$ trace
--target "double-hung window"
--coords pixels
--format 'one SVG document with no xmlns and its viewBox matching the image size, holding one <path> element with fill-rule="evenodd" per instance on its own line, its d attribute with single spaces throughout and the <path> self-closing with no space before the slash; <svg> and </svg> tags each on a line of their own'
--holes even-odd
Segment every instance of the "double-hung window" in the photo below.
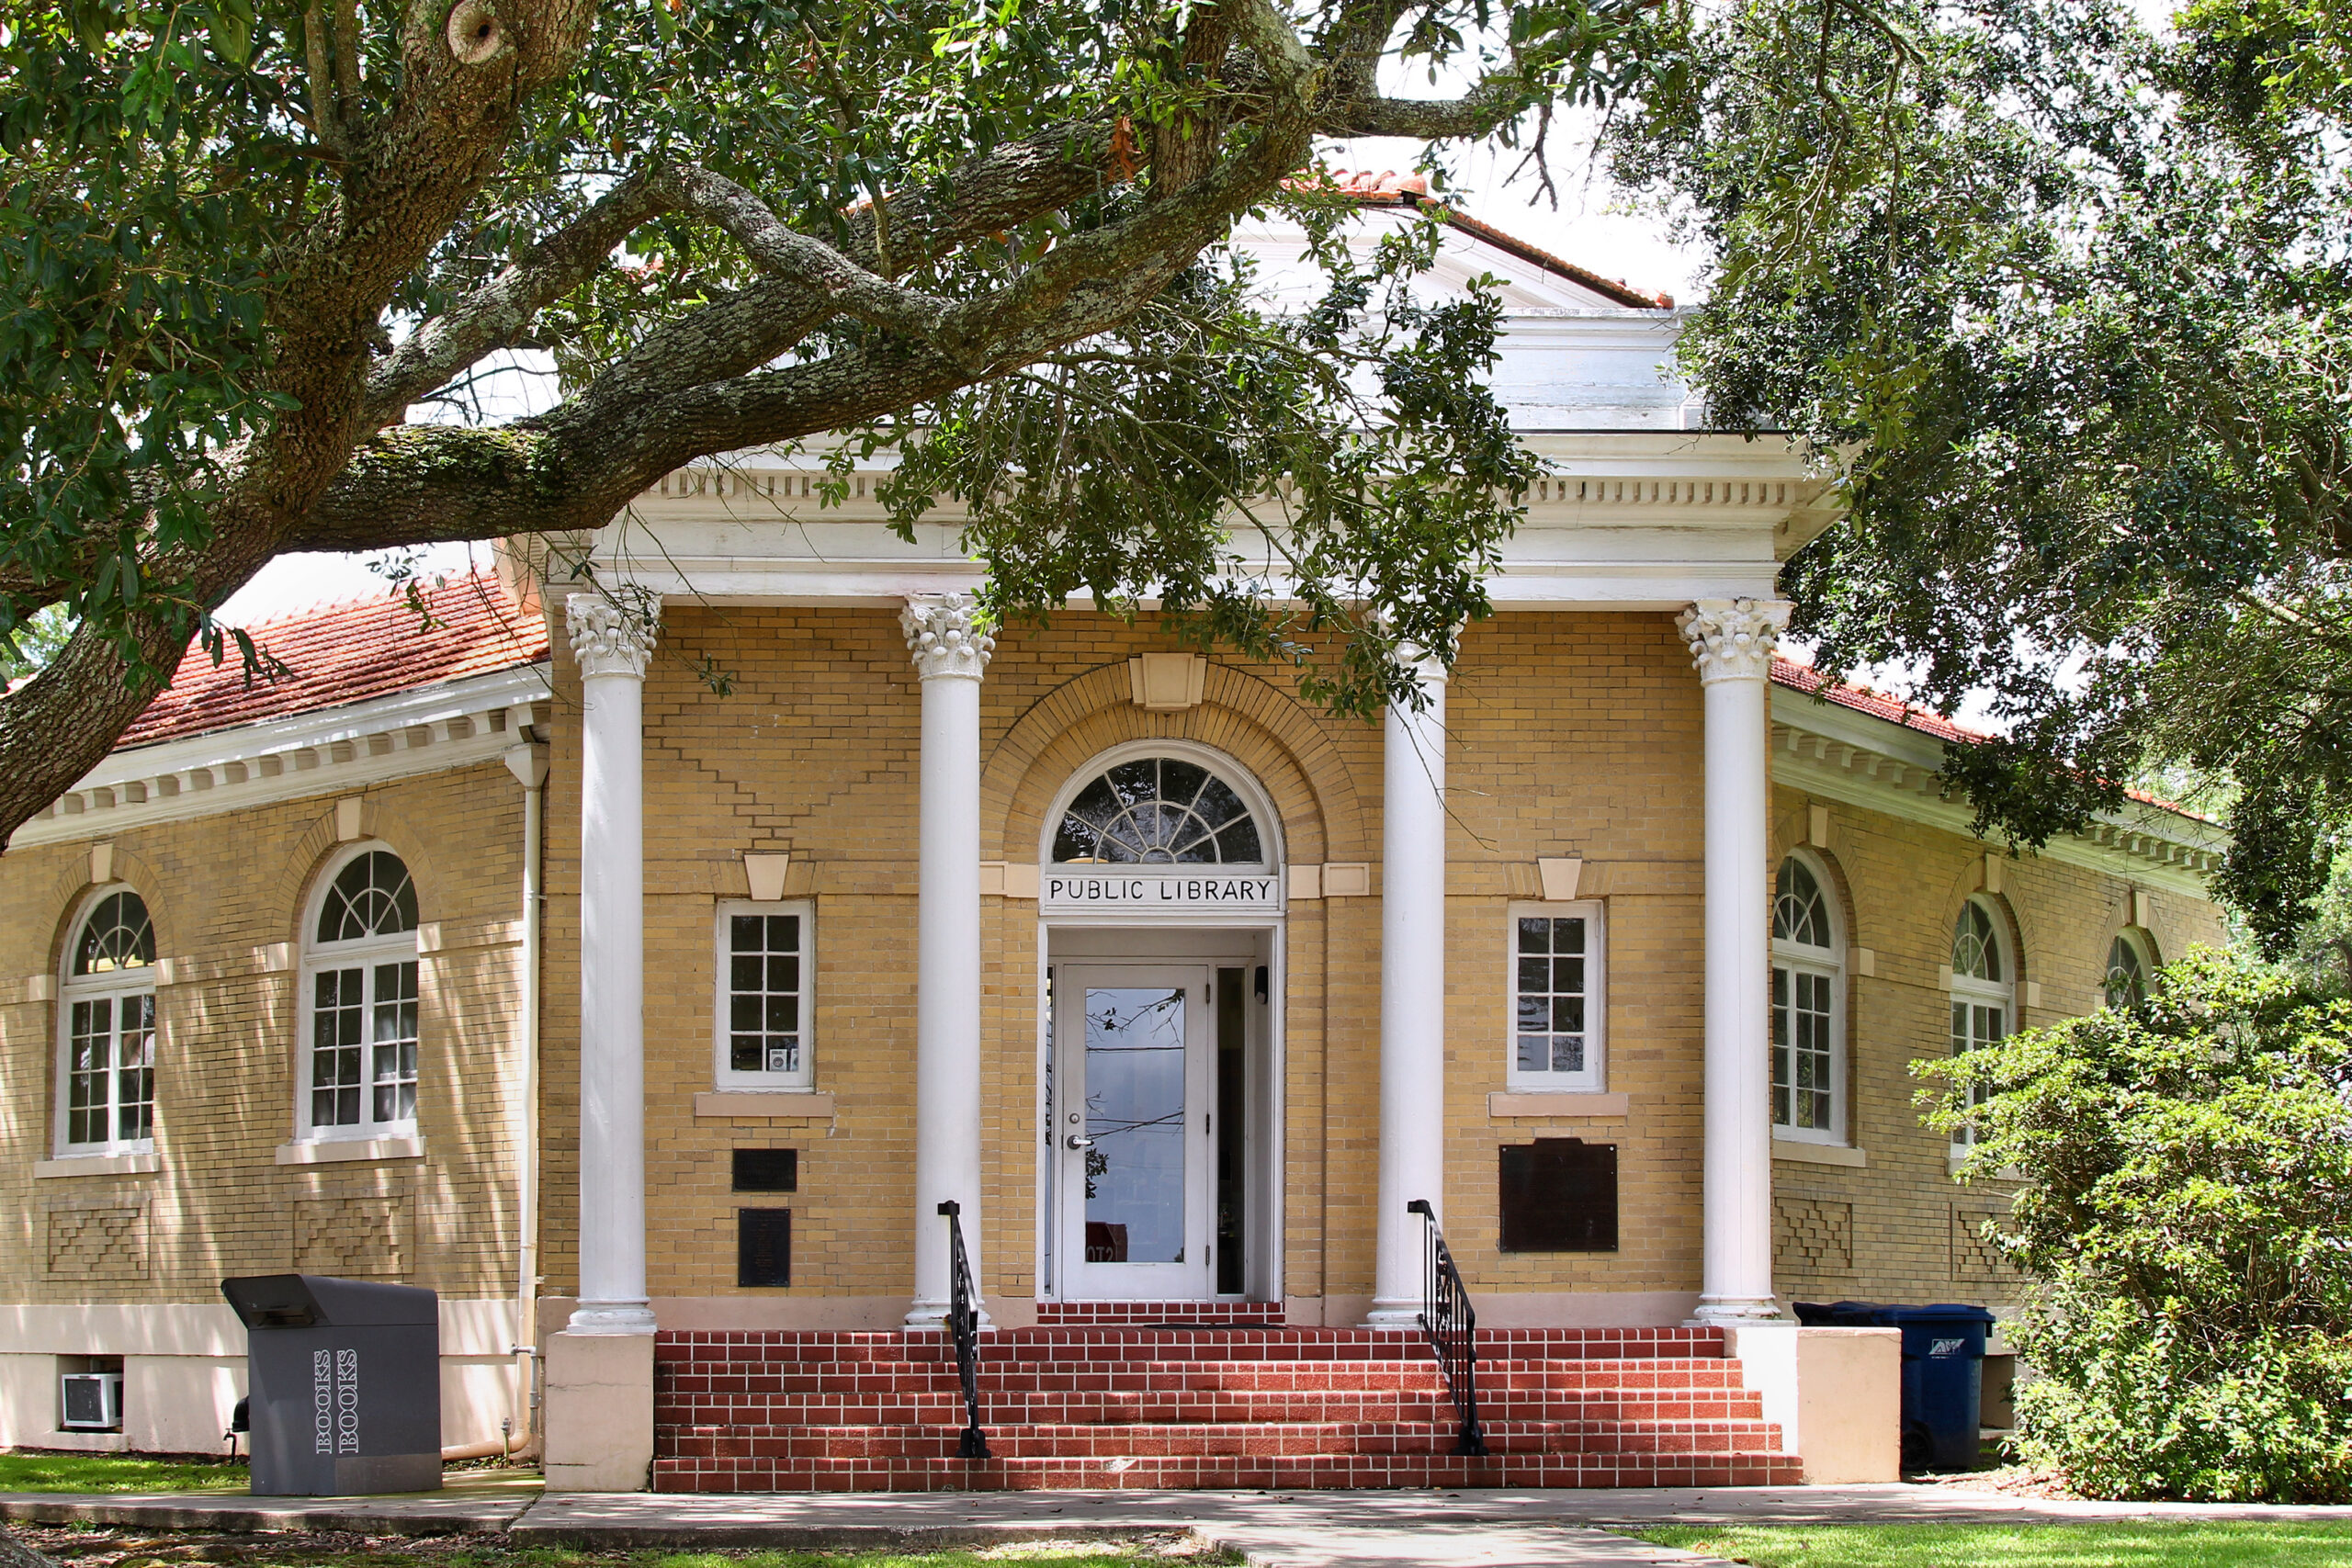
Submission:
<svg viewBox="0 0 2352 1568">
<path fill-rule="evenodd" d="M 2014 1017 L 2013 964 L 2008 953 L 1999 917 L 1980 898 L 1971 898 L 1962 908 L 1956 921 L 1951 952 L 1950 1004 L 1951 1049 L 1954 1055 L 1998 1042 L 2011 1032 Z M 1965 1152 L 1974 1143 L 1975 1128 L 1964 1123 L 1953 1130 L 1951 1141 L 1954 1155 Z M 1989 1095 L 1980 1088 L 1973 1098 L 1980 1105 Z"/>
<path fill-rule="evenodd" d="M 71 944 L 62 989 L 57 1147 L 62 1155 L 82 1156 L 142 1153 L 153 1149 L 156 1043 L 155 941 L 148 911 L 138 893 L 119 888 L 103 892 L 91 902 Z"/>
<path fill-rule="evenodd" d="M 717 922 L 718 1013 L 716 1081 L 721 1089 L 805 1089 L 814 1084 L 809 1026 L 812 1010 L 811 909 L 807 903 L 729 901 L 719 906 Z"/>
<path fill-rule="evenodd" d="M 1605 954 L 1603 908 L 1598 901 L 1512 905 L 1510 932 L 1510 1030 L 1507 1046 L 1509 1088 L 1525 1091 L 1598 1091 L 1604 1087 L 1605 1008 Z"/>
<path fill-rule="evenodd" d="M 1803 1142 L 1842 1143 L 1846 1137 L 1843 1001 L 1843 946 L 1823 873 L 1801 854 L 1784 860 L 1776 878 L 1772 920 L 1771 1010 L 1772 1096 L 1774 1134 L 1776 1137 Z"/>
<path fill-rule="evenodd" d="M 362 847 L 326 877 L 304 963 L 305 1033 L 300 1115 L 304 1135 L 319 1140 L 413 1135 L 419 1082 L 418 914 L 414 886 L 401 860 L 382 848 Z"/>
</svg>

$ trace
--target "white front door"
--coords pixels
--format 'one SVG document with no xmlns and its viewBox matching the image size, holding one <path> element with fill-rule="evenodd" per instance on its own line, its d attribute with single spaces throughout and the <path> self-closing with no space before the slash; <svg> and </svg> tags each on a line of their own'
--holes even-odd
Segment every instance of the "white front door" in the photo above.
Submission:
<svg viewBox="0 0 2352 1568">
<path fill-rule="evenodd" d="M 1214 1053 L 1210 988 L 1215 970 L 1192 965 L 1057 964 L 1054 986 L 1056 1103 L 1053 1110 L 1061 1214 L 1057 1257 L 1066 1260 L 1064 1295 L 1070 1299 L 1186 1300 L 1214 1296 Z"/>
</svg>

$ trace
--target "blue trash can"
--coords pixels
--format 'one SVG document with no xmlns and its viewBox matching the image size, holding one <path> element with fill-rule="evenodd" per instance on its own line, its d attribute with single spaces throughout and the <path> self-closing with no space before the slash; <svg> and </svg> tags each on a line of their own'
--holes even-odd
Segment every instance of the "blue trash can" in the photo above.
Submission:
<svg viewBox="0 0 2352 1568">
<path fill-rule="evenodd" d="M 1902 1336 L 1902 1463 L 1904 1470 L 1973 1469 L 1978 1458 L 1982 1363 L 1995 1315 L 1980 1306 L 1947 1303 L 1913 1307 L 1843 1301 L 1832 1304 L 1795 1303 L 1800 1323 L 1815 1326 L 1876 1326 L 1898 1328 Z"/>
</svg>

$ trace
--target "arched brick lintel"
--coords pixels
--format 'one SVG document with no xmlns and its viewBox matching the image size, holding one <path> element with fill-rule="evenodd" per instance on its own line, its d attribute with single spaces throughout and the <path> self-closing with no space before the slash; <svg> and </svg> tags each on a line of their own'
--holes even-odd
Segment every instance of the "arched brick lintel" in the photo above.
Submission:
<svg viewBox="0 0 2352 1568">
<path fill-rule="evenodd" d="M 1215 662 L 1208 669 L 1201 705 L 1179 712 L 1151 712 L 1134 705 L 1127 664 L 1122 660 L 1070 678 L 1031 705 L 989 750 L 983 761 L 981 797 L 984 854 L 1023 863 L 1036 856 L 1053 795 L 1086 761 L 1114 746 L 1142 739 L 1182 739 L 1220 750 L 1250 771 L 1274 804 L 1289 861 L 1303 863 L 1372 857 L 1367 821 L 1352 773 L 1327 732 L 1328 719 L 1262 677 Z"/>
</svg>

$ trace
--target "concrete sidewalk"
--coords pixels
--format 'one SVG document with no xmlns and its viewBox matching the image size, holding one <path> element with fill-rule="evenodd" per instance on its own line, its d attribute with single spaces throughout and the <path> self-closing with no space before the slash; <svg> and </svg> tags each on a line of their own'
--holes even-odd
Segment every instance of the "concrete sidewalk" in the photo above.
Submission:
<svg viewBox="0 0 2352 1568">
<path fill-rule="evenodd" d="M 1514 1568 L 1550 1563 L 1579 1568 L 1645 1568 L 1670 1562 L 1696 1568 L 1711 1560 L 1610 1534 L 1611 1527 L 1788 1523 L 2017 1522 L 2165 1518 L 2352 1522 L 2352 1506 L 2073 1503 L 1915 1484 L 1730 1489 L 1352 1492 L 1070 1492 L 812 1495 L 540 1494 L 536 1478 L 492 1472 L 457 1476 L 443 1493 L 359 1499 L 257 1498 L 240 1494 L 0 1494 L 0 1517 L 28 1521 L 233 1531 L 320 1529 L 386 1535 L 501 1534 L 520 1542 L 597 1547 L 937 1548 L 1034 1540 L 1113 1540 L 1185 1531 L 1236 1550 L 1263 1568 Z"/>
</svg>

